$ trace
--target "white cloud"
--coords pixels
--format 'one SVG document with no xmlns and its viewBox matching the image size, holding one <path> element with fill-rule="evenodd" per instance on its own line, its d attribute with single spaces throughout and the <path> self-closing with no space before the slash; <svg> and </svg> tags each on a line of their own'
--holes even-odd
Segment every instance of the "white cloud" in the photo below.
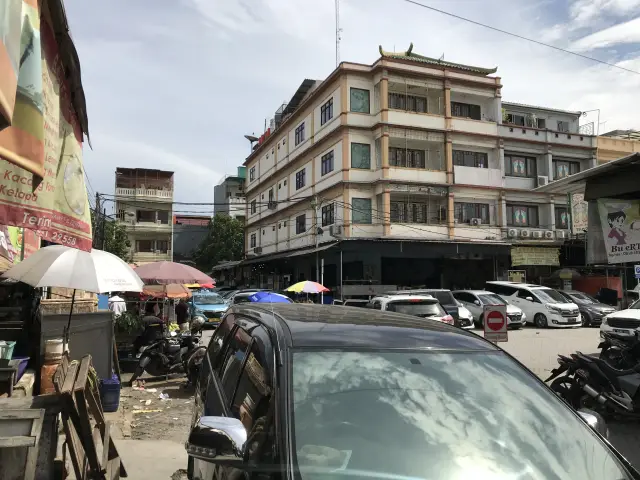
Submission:
<svg viewBox="0 0 640 480">
<path fill-rule="evenodd" d="M 631 15 L 638 12 L 640 8 L 640 0 L 577 0 L 570 6 L 570 14 L 575 26 L 585 26 L 594 23 L 599 19 L 608 15 L 618 18 Z"/>
<path fill-rule="evenodd" d="M 596 32 L 579 39 L 572 44 L 571 49 L 578 51 L 587 51 L 605 47 L 623 44 L 629 44 L 640 43 L 640 17 L 633 19 Z"/>
</svg>

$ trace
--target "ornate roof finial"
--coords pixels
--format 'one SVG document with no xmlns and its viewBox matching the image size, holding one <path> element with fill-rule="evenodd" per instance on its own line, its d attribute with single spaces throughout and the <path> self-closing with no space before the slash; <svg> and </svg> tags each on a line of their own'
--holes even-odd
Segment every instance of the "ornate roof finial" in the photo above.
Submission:
<svg viewBox="0 0 640 480">
<path fill-rule="evenodd" d="M 411 53 L 413 48 L 413 44 L 411 41 L 409 48 L 404 52 L 390 52 L 383 50 L 382 46 L 380 44 L 379 47 L 379 51 L 381 56 L 411 56 Z"/>
</svg>

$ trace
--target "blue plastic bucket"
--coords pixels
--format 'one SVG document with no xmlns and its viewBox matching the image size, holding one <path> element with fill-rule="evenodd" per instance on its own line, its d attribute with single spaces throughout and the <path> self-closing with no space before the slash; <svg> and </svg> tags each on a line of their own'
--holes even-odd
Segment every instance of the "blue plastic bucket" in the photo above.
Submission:
<svg viewBox="0 0 640 480">
<path fill-rule="evenodd" d="M 116 412 L 119 407 L 121 385 L 117 377 L 114 373 L 111 379 L 101 379 L 99 388 L 101 400 L 104 412 Z"/>
</svg>

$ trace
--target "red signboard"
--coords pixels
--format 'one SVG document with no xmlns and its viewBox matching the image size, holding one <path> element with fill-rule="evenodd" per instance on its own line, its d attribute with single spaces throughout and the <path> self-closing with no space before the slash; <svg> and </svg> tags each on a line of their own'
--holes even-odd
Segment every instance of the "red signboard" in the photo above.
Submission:
<svg viewBox="0 0 640 480">
<path fill-rule="evenodd" d="M 495 343 L 508 341 L 507 324 L 506 305 L 485 305 L 483 313 L 484 323 L 484 335 L 486 339 Z"/>
</svg>

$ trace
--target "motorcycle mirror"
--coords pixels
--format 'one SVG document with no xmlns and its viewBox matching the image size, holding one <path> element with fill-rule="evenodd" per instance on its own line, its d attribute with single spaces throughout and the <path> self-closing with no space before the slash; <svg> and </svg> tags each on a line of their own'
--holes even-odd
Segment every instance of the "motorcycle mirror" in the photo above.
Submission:
<svg viewBox="0 0 640 480">
<path fill-rule="evenodd" d="M 581 409 L 577 412 L 587 424 L 597 432 L 603 436 L 603 437 L 608 439 L 609 435 L 609 431 L 605 421 L 603 417 L 598 413 L 592 410 L 588 409 Z"/>
</svg>

